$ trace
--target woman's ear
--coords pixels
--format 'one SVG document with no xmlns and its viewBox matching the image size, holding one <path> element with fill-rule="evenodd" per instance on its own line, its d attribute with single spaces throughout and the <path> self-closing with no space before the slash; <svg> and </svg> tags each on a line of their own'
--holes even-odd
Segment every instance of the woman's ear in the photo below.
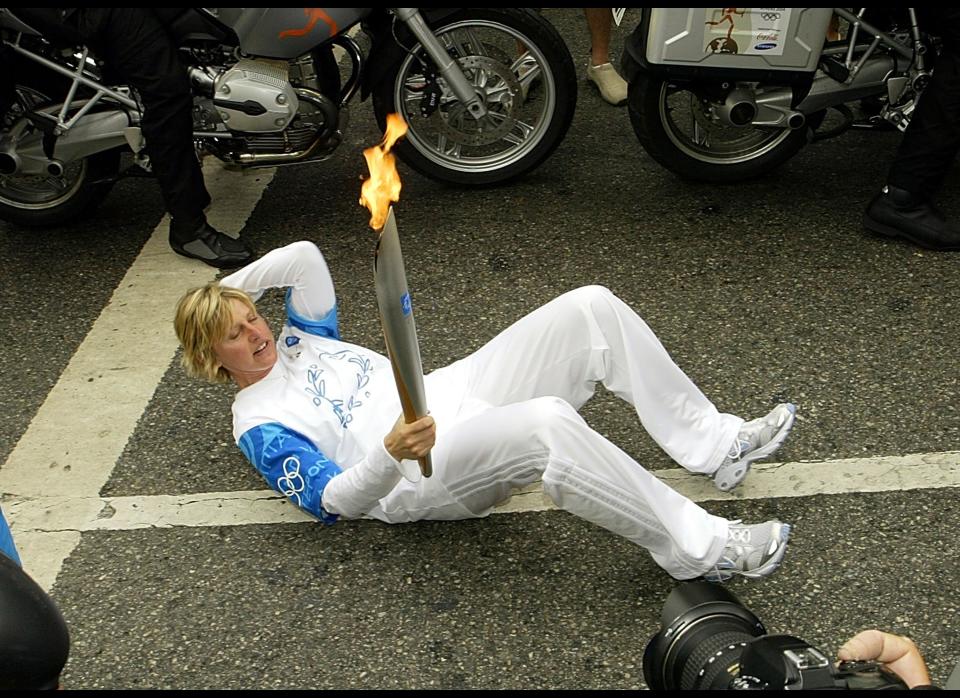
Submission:
<svg viewBox="0 0 960 698">
<path fill-rule="evenodd" d="M 210 359 L 213 369 L 215 373 L 219 371 L 223 366 L 222 362 L 221 362 L 216 350 L 211 348 L 210 350 Z"/>
</svg>

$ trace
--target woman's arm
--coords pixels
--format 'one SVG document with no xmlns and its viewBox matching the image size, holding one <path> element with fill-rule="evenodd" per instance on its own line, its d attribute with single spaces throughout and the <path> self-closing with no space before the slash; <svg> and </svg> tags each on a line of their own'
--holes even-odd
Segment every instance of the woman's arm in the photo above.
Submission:
<svg viewBox="0 0 960 698">
<path fill-rule="evenodd" d="M 308 324 L 319 323 L 329 320 L 332 313 L 335 328 L 336 316 L 336 300 L 332 278 L 322 253 L 312 242 L 300 241 L 271 251 L 259 259 L 222 279 L 221 285 L 245 290 L 256 302 L 267 288 L 288 287 L 287 308 L 289 319 L 296 325 L 298 319 Z M 302 327 L 307 331 L 313 331 L 308 327 Z"/>
<path fill-rule="evenodd" d="M 368 512 L 397 485 L 401 477 L 398 462 L 402 459 L 415 459 L 426 454 L 435 443 L 435 425 L 431 416 L 409 424 L 399 420 L 382 442 L 361 461 L 345 471 L 328 458 L 306 437 L 278 423 L 267 423 L 250 429 L 241 436 L 238 444 L 245 455 L 267 481 L 271 488 L 288 497 L 293 503 L 329 524 L 335 523 L 339 515 L 356 518 Z"/>
<path fill-rule="evenodd" d="M 300 508 L 312 514 L 327 524 L 334 524 L 338 518 L 335 512 L 328 512 L 323 506 L 323 494 L 326 486 L 343 471 L 330 460 L 306 437 L 278 423 L 266 423 L 248 430 L 240 437 L 238 444 L 242 452 L 264 478 L 272 489 L 284 495 Z"/>
</svg>

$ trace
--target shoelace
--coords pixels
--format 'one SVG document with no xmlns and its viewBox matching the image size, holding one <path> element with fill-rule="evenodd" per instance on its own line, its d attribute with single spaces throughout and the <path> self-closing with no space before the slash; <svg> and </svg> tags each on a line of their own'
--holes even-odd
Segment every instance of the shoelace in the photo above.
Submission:
<svg viewBox="0 0 960 698">
<path fill-rule="evenodd" d="M 730 450 L 728 456 L 731 460 L 736 461 L 755 448 L 752 438 L 743 438 L 743 432 L 741 431 Z M 786 415 L 778 414 L 774 422 L 770 423 L 766 422 L 766 417 L 750 422 L 751 426 L 755 422 L 759 422 L 759 429 L 756 435 L 758 442 L 763 441 L 762 436 L 764 428 L 771 427 L 775 433 L 782 426 L 786 419 Z"/>
<path fill-rule="evenodd" d="M 740 459 L 746 451 L 751 450 L 749 441 L 738 437 L 735 441 L 727 457 L 734 461 Z"/>
<path fill-rule="evenodd" d="M 736 551 L 737 545 L 750 545 L 752 541 L 751 528 L 747 527 L 739 527 L 741 520 L 729 521 L 728 541 L 723 553 L 712 568 L 713 577 L 712 581 L 726 581 L 735 575 L 738 571 L 744 573 L 738 568 L 737 561 L 746 551 L 742 548 Z M 771 555 L 784 541 L 773 538 L 770 542 L 770 547 L 767 552 Z M 784 538 L 789 535 L 789 526 L 781 524 L 781 531 Z M 730 548 L 734 548 L 735 557 L 726 554 Z M 773 569 L 766 571 L 767 575 Z"/>
<path fill-rule="evenodd" d="M 726 556 L 723 556 L 717 561 L 712 569 L 715 581 L 725 581 L 733 576 L 732 570 L 734 570 L 736 566 L 733 559 Z"/>
<path fill-rule="evenodd" d="M 750 530 L 746 528 L 740 528 L 736 527 L 743 520 L 733 520 L 729 522 L 728 537 L 728 547 L 730 542 L 745 543 L 749 543 L 750 539 Z M 723 572 L 734 569 L 736 566 L 734 559 L 724 554 L 717 561 L 712 569 L 716 579 L 722 581 L 732 576 L 732 574 L 724 575 Z"/>
</svg>

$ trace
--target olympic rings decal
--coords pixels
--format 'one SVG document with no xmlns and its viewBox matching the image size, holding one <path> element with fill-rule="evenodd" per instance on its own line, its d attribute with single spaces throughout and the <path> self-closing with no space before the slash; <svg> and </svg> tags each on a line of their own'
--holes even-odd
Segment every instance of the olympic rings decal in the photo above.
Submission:
<svg viewBox="0 0 960 698">
<path fill-rule="evenodd" d="M 300 507 L 301 501 L 300 493 L 304 491 L 306 483 L 299 471 L 301 463 L 296 456 L 289 456 L 283 462 L 282 467 L 285 475 L 277 480 L 277 484 L 280 489 L 281 494 L 288 497 Z"/>
<path fill-rule="evenodd" d="M 767 12 L 765 13 L 761 13 L 761 19 L 768 21 L 776 21 L 780 19 L 781 15 L 780 13 L 772 12 Z"/>
</svg>

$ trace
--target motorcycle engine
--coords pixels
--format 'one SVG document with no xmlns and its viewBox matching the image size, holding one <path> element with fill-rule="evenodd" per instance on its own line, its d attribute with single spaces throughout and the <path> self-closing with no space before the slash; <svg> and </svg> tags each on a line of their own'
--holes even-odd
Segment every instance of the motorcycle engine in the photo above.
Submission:
<svg viewBox="0 0 960 698">
<path fill-rule="evenodd" d="M 243 59 L 217 77 L 214 84 L 213 102 L 221 119 L 231 131 L 246 133 L 264 133 L 282 131 L 296 115 L 298 108 L 298 96 L 289 81 L 288 64 L 284 61 Z"/>
</svg>

